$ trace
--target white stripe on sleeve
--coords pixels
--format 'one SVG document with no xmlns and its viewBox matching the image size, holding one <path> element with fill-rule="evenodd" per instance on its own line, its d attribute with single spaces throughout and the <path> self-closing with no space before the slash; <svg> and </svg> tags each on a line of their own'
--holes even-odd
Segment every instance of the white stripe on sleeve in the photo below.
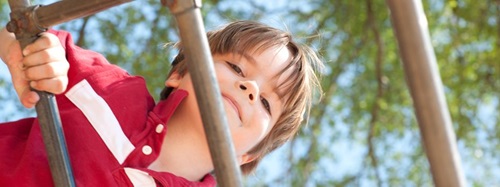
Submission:
<svg viewBox="0 0 500 187">
<path fill-rule="evenodd" d="M 102 97 L 98 95 L 87 81 L 83 80 L 74 86 L 65 94 L 83 113 L 89 121 L 120 164 L 124 162 L 128 155 L 133 151 L 135 147 L 125 135 L 119 123 L 111 109 Z"/>
<path fill-rule="evenodd" d="M 124 168 L 125 172 L 132 183 L 134 187 L 152 187 L 156 186 L 156 184 L 152 176 L 151 176 L 147 173 L 143 171 L 131 168 Z"/>
</svg>

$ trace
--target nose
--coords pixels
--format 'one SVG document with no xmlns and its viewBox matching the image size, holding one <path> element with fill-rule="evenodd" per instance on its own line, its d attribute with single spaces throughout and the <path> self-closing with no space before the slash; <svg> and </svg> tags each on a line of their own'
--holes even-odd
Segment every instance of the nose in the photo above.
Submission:
<svg viewBox="0 0 500 187">
<path fill-rule="evenodd" d="M 243 91 L 245 95 L 247 95 L 250 102 L 252 103 L 256 100 L 258 96 L 259 90 L 257 83 L 254 81 L 241 81 L 239 84 L 239 89 Z"/>
</svg>

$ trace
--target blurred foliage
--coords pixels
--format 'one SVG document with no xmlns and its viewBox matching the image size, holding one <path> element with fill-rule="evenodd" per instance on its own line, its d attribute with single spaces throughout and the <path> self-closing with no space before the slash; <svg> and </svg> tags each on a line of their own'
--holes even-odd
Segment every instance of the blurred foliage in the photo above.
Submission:
<svg viewBox="0 0 500 187">
<path fill-rule="evenodd" d="M 245 183 L 252 186 L 433 186 L 429 165 L 424 153 L 407 86 L 390 20 L 390 13 L 385 1 L 361 0 L 264 1 L 260 0 L 242 1 L 213 0 L 204 2 L 202 10 L 207 31 L 223 23 L 239 19 L 259 20 L 276 27 L 288 30 L 297 36 L 298 40 L 314 47 L 321 55 L 327 66 L 323 74 L 322 85 L 325 93 L 322 101 L 316 103 L 312 111 L 310 123 L 303 128 L 298 137 L 271 155 L 276 162 L 265 162 L 254 175 L 246 178 Z M 499 117 L 500 63 L 500 0 L 428 0 L 423 2 L 451 116 L 456 134 L 458 147 L 469 186 L 489 186 L 500 185 L 500 121 Z M 130 73 L 144 76 L 149 84 L 148 88 L 156 97 L 160 91 L 175 50 L 165 45 L 177 41 L 176 25 L 166 8 L 160 8 L 158 0 L 143 0 L 120 6 L 92 16 L 67 23 L 57 27 L 70 31 L 79 45 L 101 52 L 108 57 L 109 61 L 127 69 Z M 26 114 L 18 105 L 7 79 L 0 77 L 0 102 L 15 106 L 0 108 L 0 120 L 14 119 L 11 114 Z M 0 1 L 0 24 L 6 24 L 9 10 L 6 1 Z"/>
</svg>

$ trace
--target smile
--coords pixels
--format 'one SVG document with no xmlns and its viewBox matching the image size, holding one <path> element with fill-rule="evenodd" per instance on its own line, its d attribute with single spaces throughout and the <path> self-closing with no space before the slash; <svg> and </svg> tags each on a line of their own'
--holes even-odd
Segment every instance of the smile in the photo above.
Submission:
<svg viewBox="0 0 500 187">
<path fill-rule="evenodd" d="M 237 102 L 231 97 L 227 95 L 223 94 L 222 95 L 224 99 L 226 99 L 233 108 L 237 114 L 241 122 L 242 119 L 241 118 L 240 108 Z"/>
</svg>

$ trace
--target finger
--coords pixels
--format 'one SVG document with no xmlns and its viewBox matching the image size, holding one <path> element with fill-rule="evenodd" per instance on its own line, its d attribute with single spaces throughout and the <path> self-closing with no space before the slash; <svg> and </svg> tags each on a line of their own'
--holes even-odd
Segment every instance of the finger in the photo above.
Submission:
<svg viewBox="0 0 500 187">
<path fill-rule="evenodd" d="M 32 53 L 33 53 L 44 50 L 45 49 L 59 45 L 60 45 L 60 42 L 58 38 L 54 35 L 50 33 L 45 32 L 40 34 L 38 39 L 34 40 L 36 41 L 26 46 L 22 52 L 23 55 L 26 56 Z"/>
<path fill-rule="evenodd" d="M 23 106 L 27 108 L 33 108 L 39 100 L 40 99 L 38 94 L 34 91 L 28 88 L 29 89 L 24 90 L 21 96 L 20 100 Z"/>
<path fill-rule="evenodd" d="M 68 71 L 69 65 L 68 63 L 60 62 L 52 62 L 46 64 L 35 66 L 29 67 L 24 70 L 24 75 L 26 79 L 31 81 L 35 81 L 43 79 L 48 79 L 60 76 L 66 75 L 67 71 Z"/>
<path fill-rule="evenodd" d="M 51 48 L 47 48 L 41 51 L 33 52 L 26 56 L 22 59 L 22 64 L 26 67 L 36 66 L 44 64 L 55 61 L 57 61 L 66 60 L 61 58 L 65 58 L 65 52 L 63 48 L 61 47 L 53 47 Z"/>
<path fill-rule="evenodd" d="M 58 94 L 62 93 L 66 90 L 68 82 L 68 81 L 67 77 L 63 76 L 59 77 L 47 79 L 44 79 L 36 81 L 32 81 L 30 82 L 30 86 L 35 89 L 40 91 L 44 91 L 49 92 L 54 94 Z"/>
</svg>

